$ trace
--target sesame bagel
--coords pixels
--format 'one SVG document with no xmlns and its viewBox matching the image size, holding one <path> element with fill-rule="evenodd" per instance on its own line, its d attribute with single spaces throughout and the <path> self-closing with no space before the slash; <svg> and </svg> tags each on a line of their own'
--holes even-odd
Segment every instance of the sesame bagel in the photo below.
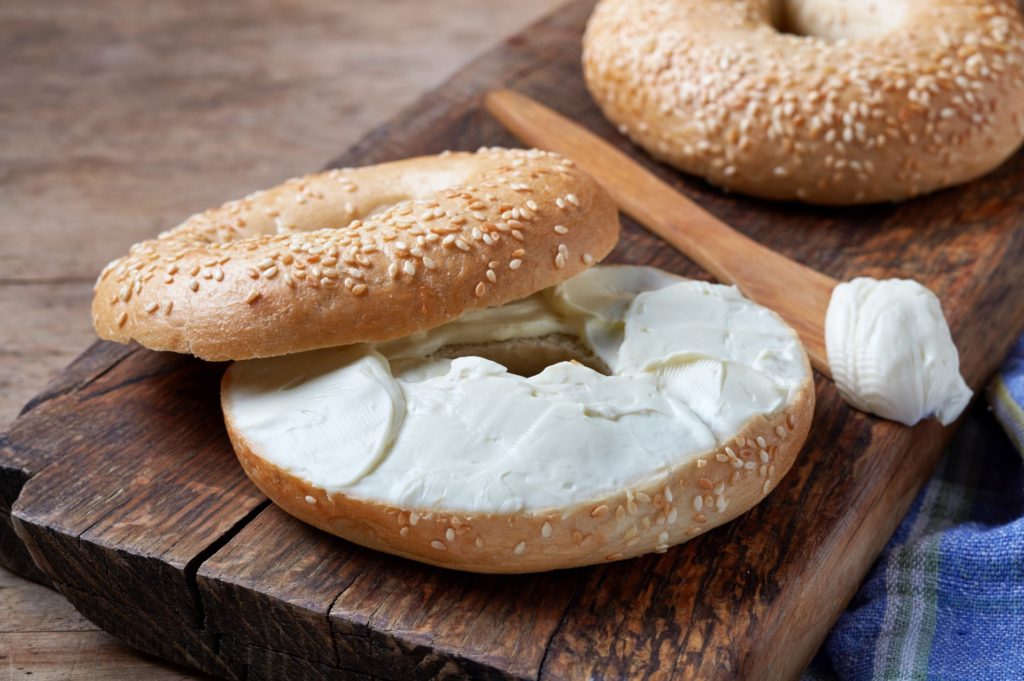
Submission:
<svg viewBox="0 0 1024 681">
<path fill-rule="evenodd" d="M 241 464 L 254 483 L 282 509 L 308 523 L 366 547 L 452 569 L 490 573 L 534 572 L 613 561 L 666 550 L 736 517 L 762 500 L 788 471 L 806 439 L 813 415 L 814 391 L 809 362 L 797 335 L 778 316 L 742 297 L 734 288 L 687 280 L 649 267 L 596 267 L 528 299 L 469 313 L 454 322 L 408 338 L 232 364 L 223 379 L 221 398 L 227 430 Z"/>
<path fill-rule="evenodd" d="M 600 0 L 584 35 L 583 65 L 587 85 L 608 119 L 653 155 L 721 187 L 771 199 L 796 199 L 818 204 L 851 204 L 902 199 L 968 181 L 987 173 L 1013 154 L 1024 139 L 1024 21 L 1013 0 L 896 0 L 892 2 L 821 0 Z"/>
<path fill-rule="evenodd" d="M 615 245 L 619 227 L 616 207 L 606 192 L 568 160 L 543 151 L 484 149 L 476 153 L 449 153 L 354 169 L 339 169 L 301 177 L 197 215 L 157 238 L 135 245 L 128 255 L 110 263 L 98 277 L 93 304 L 93 322 L 99 337 L 120 342 L 136 341 L 151 349 L 189 353 L 208 360 L 247 359 L 403 336 L 447 322 L 470 310 L 499 305 L 553 285 L 601 260 Z"/>
</svg>

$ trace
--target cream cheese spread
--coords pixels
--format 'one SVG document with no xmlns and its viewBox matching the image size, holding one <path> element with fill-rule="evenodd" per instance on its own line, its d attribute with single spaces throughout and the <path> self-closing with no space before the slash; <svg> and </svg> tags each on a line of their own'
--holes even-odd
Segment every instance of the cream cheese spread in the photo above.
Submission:
<svg viewBox="0 0 1024 681">
<path fill-rule="evenodd" d="M 933 416 L 945 426 L 955 420 L 969 403 L 972 393 L 959 372 L 959 357 L 938 299 L 929 289 L 912 280 L 858 278 L 837 286 L 832 294 L 826 317 L 826 347 L 833 378 L 842 396 L 855 408 L 909 425 Z"/>
<path fill-rule="evenodd" d="M 786 405 L 810 376 L 806 355 L 796 335 L 776 314 L 742 297 L 735 288 L 683 279 L 651 267 L 595 267 L 557 286 L 506 306 L 468 313 L 455 322 L 404 339 L 235 363 L 224 403 L 226 414 L 258 455 L 325 490 L 410 508 L 441 508 L 471 512 L 507 512 L 568 506 L 643 480 L 721 445 L 757 415 L 776 413 Z M 529 378 L 513 374 L 500 364 L 480 357 L 442 358 L 430 356 L 445 345 L 543 336 L 554 333 L 577 335 L 611 369 L 608 376 L 576 362 L 562 361 Z"/>
</svg>

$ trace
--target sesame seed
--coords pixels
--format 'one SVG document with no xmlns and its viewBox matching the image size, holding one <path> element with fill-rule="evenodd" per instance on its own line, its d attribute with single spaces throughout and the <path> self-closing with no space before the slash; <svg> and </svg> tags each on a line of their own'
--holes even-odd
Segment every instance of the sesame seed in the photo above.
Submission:
<svg viewBox="0 0 1024 681">
<path fill-rule="evenodd" d="M 120 328 L 124 326 L 128 319 L 128 314 L 126 311 L 122 311 L 117 320 L 117 324 Z"/>
<path fill-rule="evenodd" d="M 407 275 L 411 276 L 415 275 L 416 271 L 416 263 L 412 260 L 406 260 L 403 264 L 403 270 Z"/>
<path fill-rule="evenodd" d="M 565 267 L 566 261 L 565 257 L 563 253 L 559 252 L 555 257 L 554 262 L 556 269 L 561 269 Z"/>
<path fill-rule="evenodd" d="M 513 550 L 514 554 L 521 555 L 525 551 L 526 547 L 526 541 L 521 541 L 516 544 Z"/>
<path fill-rule="evenodd" d="M 495 272 L 491 269 L 486 270 L 486 275 L 487 279 L 493 283 L 496 283 L 497 278 Z"/>
<path fill-rule="evenodd" d="M 514 270 L 518 269 L 522 264 L 522 260 L 517 258 L 509 261 L 509 269 Z"/>
<path fill-rule="evenodd" d="M 173 308 L 173 300 L 168 300 L 164 305 L 164 315 L 168 315 L 172 312 Z"/>
<path fill-rule="evenodd" d="M 552 532 L 552 528 L 549 522 L 546 521 L 542 526 L 541 533 L 542 537 L 547 538 L 551 536 Z"/>
<path fill-rule="evenodd" d="M 591 511 L 591 517 L 595 518 L 602 517 L 607 514 L 609 510 L 607 505 L 600 505 Z"/>
<path fill-rule="evenodd" d="M 199 281 L 193 277 L 188 283 L 188 287 L 194 292 L 198 291 L 199 287 Z"/>
<path fill-rule="evenodd" d="M 700 512 L 703 507 L 703 497 L 700 495 L 696 495 L 693 500 L 693 507 L 695 511 Z"/>
<path fill-rule="evenodd" d="M 454 541 L 455 537 L 455 530 L 450 527 L 446 529 L 445 535 L 447 540 L 450 541 Z"/>
<path fill-rule="evenodd" d="M 368 288 L 366 284 L 359 283 L 355 285 L 352 289 L 352 293 L 357 296 L 361 296 L 367 293 Z"/>
<path fill-rule="evenodd" d="M 312 496 L 308 495 L 304 497 L 307 504 L 316 504 L 317 502 L 316 498 Z"/>
<path fill-rule="evenodd" d="M 659 544 L 666 544 L 668 540 L 669 537 L 668 532 L 662 531 L 658 536 L 658 540 Z"/>
<path fill-rule="evenodd" d="M 145 311 L 150 314 L 156 312 L 159 307 L 159 303 L 152 301 L 145 306 Z"/>
<path fill-rule="evenodd" d="M 479 536 L 477 536 L 474 541 L 475 546 L 478 548 L 483 548 L 484 544 L 483 539 Z"/>
<path fill-rule="evenodd" d="M 553 229 L 556 233 L 561 234 L 567 234 L 569 230 L 565 226 L 561 225 L 555 225 Z"/>
<path fill-rule="evenodd" d="M 442 551 L 447 549 L 447 545 L 443 542 L 438 540 L 433 540 L 429 543 L 433 549 Z"/>
</svg>

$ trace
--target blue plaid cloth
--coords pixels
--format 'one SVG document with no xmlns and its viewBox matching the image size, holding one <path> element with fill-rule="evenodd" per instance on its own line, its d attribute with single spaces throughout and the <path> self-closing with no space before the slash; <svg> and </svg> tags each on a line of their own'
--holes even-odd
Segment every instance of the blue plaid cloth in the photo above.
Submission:
<svg viewBox="0 0 1024 681">
<path fill-rule="evenodd" d="M 804 681 L 885 679 L 889 680 L 1024 681 L 1024 459 L 1024 339 L 1022 335 L 987 393 L 992 412 L 1005 429 L 1004 435 L 981 404 L 973 409 L 931 481 L 926 485 L 806 673 Z"/>
</svg>

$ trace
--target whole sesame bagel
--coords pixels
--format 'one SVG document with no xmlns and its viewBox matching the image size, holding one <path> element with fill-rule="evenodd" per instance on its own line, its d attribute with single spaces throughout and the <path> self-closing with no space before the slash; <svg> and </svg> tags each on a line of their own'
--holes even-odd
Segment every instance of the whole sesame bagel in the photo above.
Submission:
<svg viewBox="0 0 1024 681">
<path fill-rule="evenodd" d="M 241 464 L 254 483 L 281 508 L 304 521 L 363 546 L 446 568 L 487 573 L 534 572 L 613 561 L 666 550 L 742 514 L 764 498 L 788 471 L 806 439 L 812 419 L 815 393 L 808 359 L 797 336 L 778 316 L 742 297 L 734 288 L 683 279 L 649 267 L 596 267 L 539 294 L 500 307 L 468 312 L 456 321 L 407 338 L 234 363 L 224 375 L 221 398 L 227 430 Z"/>
<path fill-rule="evenodd" d="M 584 35 L 583 65 L 587 85 L 608 119 L 653 155 L 721 187 L 771 199 L 796 199 L 818 204 L 851 204 L 902 199 L 968 181 L 989 172 L 1015 152 L 1024 137 L 1024 21 L 1013 0 L 600 0 Z"/>
<path fill-rule="evenodd" d="M 208 360 L 245 359 L 403 336 L 453 320 L 469 310 L 504 304 L 556 284 L 603 258 L 615 245 L 619 228 L 617 209 L 608 195 L 570 161 L 543 151 L 485 149 L 475 153 L 449 153 L 354 169 L 339 169 L 301 177 L 194 216 L 155 239 L 134 245 L 128 255 L 108 264 L 97 280 L 92 310 L 94 326 L 100 337 L 120 342 L 136 341 L 151 349 L 189 353 Z"/>
</svg>

